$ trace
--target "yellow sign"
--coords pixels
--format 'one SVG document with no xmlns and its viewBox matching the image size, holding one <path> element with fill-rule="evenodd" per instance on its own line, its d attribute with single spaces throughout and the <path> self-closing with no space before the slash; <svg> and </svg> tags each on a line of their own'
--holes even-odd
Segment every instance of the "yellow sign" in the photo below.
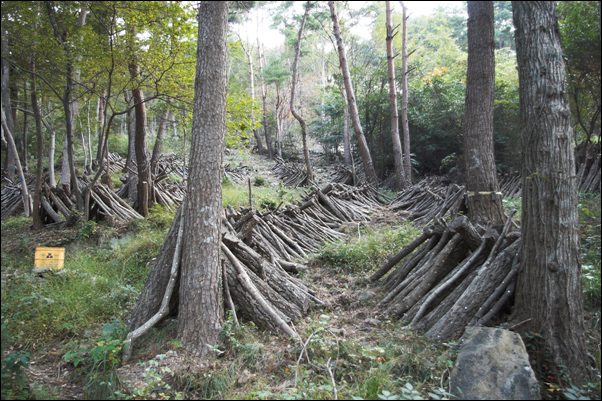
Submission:
<svg viewBox="0 0 602 401">
<path fill-rule="evenodd" d="M 41 247 L 37 247 L 35 253 L 35 268 L 50 267 L 56 270 L 59 270 L 63 268 L 64 262 L 65 248 L 57 248 Z"/>
</svg>

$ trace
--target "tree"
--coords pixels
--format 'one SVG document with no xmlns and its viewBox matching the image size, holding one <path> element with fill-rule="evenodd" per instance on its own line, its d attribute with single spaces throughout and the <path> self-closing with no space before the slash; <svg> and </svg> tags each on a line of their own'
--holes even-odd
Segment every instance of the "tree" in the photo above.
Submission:
<svg viewBox="0 0 602 401">
<path fill-rule="evenodd" d="M 575 173 L 573 131 L 566 84 L 565 64 L 557 24 L 555 2 L 524 2 L 514 1 L 513 8 L 519 77 L 521 119 L 522 161 L 522 245 L 513 322 L 527 322 L 520 328 L 539 333 L 557 364 L 566 366 L 573 379 L 579 381 L 585 378 L 587 362 L 584 337 L 582 287 L 579 254 L 577 200 Z"/>
<path fill-rule="evenodd" d="M 388 76 L 389 90 L 390 117 L 391 121 L 391 132 L 395 165 L 397 190 L 401 190 L 409 186 L 406 177 L 403 161 L 403 154 L 399 130 L 399 122 L 397 106 L 393 48 L 393 39 L 396 34 L 393 30 L 390 1 L 386 1 L 386 31 Z"/>
<path fill-rule="evenodd" d="M 206 344 L 216 344 L 222 327 L 223 319 L 221 292 L 221 270 L 219 262 L 220 255 L 222 203 L 221 193 L 223 153 L 226 113 L 226 50 L 228 11 L 228 2 L 202 1 L 199 6 L 198 40 L 193 123 L 186 205 L 183 214 L 184 224 L 182 265 L 179 299 L 178 337 L 186 349 L 198 355 L 206 355 L 209 350 Z"/>
<path fill-rule="evenodd" d="M 464 147 L 465 177 L 469 218 L 475 223 L 501 225 L 505 222 L 505 218 L 501 201 L 502 197 L 497 179 L 497 174 L 494 156 L 493 123 L 495 72 L 493 3 L 489 1 L 468 1 L 468 58 L 466 88 L 466 98 L 464 132 Z"/>
<path fill-rule="evenodd" d="M 410 145 L 410 136 L 408 114 L 408 60 L 409 56 L 407 48 L 407 39 L 408 35 L 407 28 L 407 23 L 406 8 L 402 1 L 400 2 L 402 9 L 402 69 L 401 73 L 402 87 L 402 98 L 401 113 L 403 134 L 404 154 L 403 162 L 404 161 L 405 176 L 407 183 L 411 185 L 412 181 L 412 171 Z"/>
<path fill-rule="evenodd" d="M 304 30 L 311 5 L 310 1 L 308 0 L 305 7 L 305 11 L 299 28 L 298 37 L 295 49 L 295 55 L 292 68 L 291 86 L 290 109 L 295 119 L 299 122 L 301 129 L 304 159 L 305 160 L 307 176 L 307 185 L 313 181 L 313 174 L 309 157 L 309 151 L 307 141 L 307 125 L 303 117 L 299 114 L 294 105 L 296 88 L 298 76 L 298 62 L 300 57 L 301 45 Z"/>
<path fill-rule="evenodd" d="M 355 96 L 347 62 L 346 54 L 344 45 L 339 26 L 338 17 L 335 8 L 334 0 L 328 2 L 331 13 L 331 17 L 333 25 L 333 32 L 336 39 L 339 57 L 339 61 L 343 76 L 351 116 L 365 171 L 368 183 L 374 186 L 378 185 L 378 178 L 376 174 L 366 139 L 364 135 L 360 120 Z"/>
</svg>

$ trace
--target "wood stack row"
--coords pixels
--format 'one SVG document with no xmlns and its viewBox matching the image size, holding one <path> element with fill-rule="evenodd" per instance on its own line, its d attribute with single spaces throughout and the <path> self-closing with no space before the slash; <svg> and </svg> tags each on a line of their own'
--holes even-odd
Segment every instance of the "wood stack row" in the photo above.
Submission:
<svg viewBox="0 0 602 401">
<path fill-rule="evenodd" d="M 224 166 L 224 176 L 228 178 L 232 182 L 239 184 L 245 184 L 250 175 L 251 168 L 247 166 L 243 165 L 239 165 L 238 167 L 234 168 L 231 167 L 229 163 Z"/>
<path fill-rule="evenodd" d="M 379 303 L 385 314 L 400 319 L 412 328 L 425 332 L 432 340 L 449 341 L 459 339 L 467 325 L 483 325 L 488 323 L 504 308 L 514 291 L 519 262 L 520 236 L 518 232 L 507 233 L 511 224 L 507 224 L 501 234 L 495 231 L 472 226 L 466 216 L 459 216 L 448 225 L 436 224 L 425 228 L 422 235 L 401 251 L 390 258 L 386 264 L 371 277 L 370 281 L 377 281 L 393 268 L 398 265 L 382 282 L 387 294 Z"/>
<path fill-rule="evenodd" d="M 520 197 L 522 193 L 522 176 L 517 172 L 507 174 L 502 177 L 498 177 L 498 180 L 501 192 L 504 194 L 504 197 L 515 199 Z"/>
<path fill-rule="evenodd" d="M 579 184 L 578 189 L 580 192 L 593 193 L 600 193 L 601 187 L 601 156 L 599 153 L 596 158 L 589 156 L 584 163 L 582 163 L 577 174 L 579 178 Z"/>
<path fill-rule="evenodd" d="M 1 218 L 2 220 L 14 214 L 18 211 L 23 212 L 22 186 L 18 183 L 12 183 L 4 186 L 1 191 Z M 26 178 L 28 188 L 31 189 L 35 182 L 35 176 L 31 176 Z"/>
<path fill-rule="evenodd" d="M 292 187 L 296 187 L 300 186 L 307 185 L 307 173 L 305 169 L 296 164 L 292 163 L 288 163 L 280 158 L 275 158 L 276 163 L 271 169 L 272 173 L 282 181 L 284 185 Z"/>
<path fill-rule="evenodd" d="M 425 226 L 442 218 L 449 212 L 452 215 L 456 213 L 463 207 L 464 195 L 464 187 L 453 184 L 446 186 L 441 185 L 438 177 L 423 179 L 421 182 L 398 193 L 396 197 L 390 202 L 389 207 L 392 211 L 406 211 L 410 213 L 409 219 L 414 221 L 415 225 Z"/>
<path fill-rule="evenodd" d="M 346 235 L 336 230 L 342 223 L 356 219 L 368 220 L 372 208 L 383 204 L 378 193 L 369 187 L 360 188 L 330 183 L 323 189 L 315 189 L 295 205 L 269 212 L 260 212 L 247 207 L 237 211 L 229 207 L 224 211 L 222 249 L 225 280 L 224 299 L 231 298 L 237 314 L 255 322 L 258 326 L 294 337 L 295 333 L 290 323 L 304 317 L 312 303 L 323 304 L 305 284 L 292 275 L 304 269 L 303 260 L 310 253 L 315 251 L 326 241 L 341 239 Z M 159 309 L 170 276 L 169 267 L 172 262 L 181 212 L 178 212 L 162 248 L 151 271 L 129 324 L 132 332 L 146 324 Z M 177 308 L 177 302 L 172 301 L 169 308 Z"/>
</svg>

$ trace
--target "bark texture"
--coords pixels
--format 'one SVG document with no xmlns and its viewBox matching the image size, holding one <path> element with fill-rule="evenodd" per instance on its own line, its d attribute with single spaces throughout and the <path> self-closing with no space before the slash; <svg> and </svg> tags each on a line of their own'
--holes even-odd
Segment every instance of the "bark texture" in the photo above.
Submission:
<svg viewBox="0 0 602 401">
<path fill-rule="evenodd" d="M 464 141 L 466 177 L 467 205 L 470 219 L 475 223 L 486 224 L 502 225 L 505 221 L 494 156 L 493 127 L 493 117 L 495 74 L 493 1 L 468 1 L 468 54 Z"/>
<path fill-rule="evenodd" d="M 359 114 L 352 84 L 343 41 L 339 26 L 338 17 L 335 8 L 334 0 L 328 2 L 331 14 L 331 18 L 333 25 L 333 30 L 336 40 L 339 57 L 340 66 L 342 71 L 345 88 L 350 110 L 350 113 L 362 159 L 367 180 L 369 184 L 375 186 L 379 183 L 365 136 L 359 118 Z"/>
<path fill-rule="evenodd" d="M 583 308 L 579 254 L 577 199 L 573 136 L 564 61 L 557 24 L 555 2 L 517 2 L 512 3 L 518 63 L 521 119 L 522 157 L 522 254 L 516 292 L 516 303 L 513 321 L 531 320 L 522 329 L 540 333 L 558 364 L 566 365 L 573 379 L 584 379 L 586 358 L 583 319 Z"/>
<path fill-rule="evenodd" d="M 223 153 L 226 115 L 226 51 L 228 2 L 203 1 L 199 6 L 199 18 L 194 110 L 186 208 L 184 212 L 184 239 L 181 272 L 178 329 L 178 336 L 184 347 L 195 354 L 205 356 L 209 350 L 206 344 L 217 344 L 223 323 L 223 311 L 221 295 L 222 281 L 220 258 L 222 201 L 221 193 Z"/>
</svg>

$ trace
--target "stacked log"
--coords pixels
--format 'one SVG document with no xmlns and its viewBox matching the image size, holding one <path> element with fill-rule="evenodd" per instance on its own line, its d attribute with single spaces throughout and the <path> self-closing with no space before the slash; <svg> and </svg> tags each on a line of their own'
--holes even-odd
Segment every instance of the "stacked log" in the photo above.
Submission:
<svg viewBox="0 0 602 401">
<path fill-rule="evenodd" d="M 282 181 L 284 185 L 292 187 L 296 187 L 305 185 L 309 184 L 307 181 L 307 174 L 306 170 L 299 165 L 294 163 L 289 163 L 285 162 L 282 158 L 276 158 L 275 160 L 276 164 L 271 168 L 272 173 Z"/>
<path fill-rule="evenodd" d="M 14 214 L 18 211 L 23 211 L 23 206 L 22 189 L 21 184 L 17 183 L 13 183 L 4 186 L 1 191 L 1 219 L 3 220 L 8 217 Z M 35 180 L 35 176 L 29 176 L 26 180 L 28 188 L 32 188 L 34 184 Z"/>
<path fill-rule="evenodd" d="M 122 224 L 134 219 L 140 219 L 143 217 L 137 212 L 106 185 L 101 183 L 95 183 L 90 190 L 90 194 L 88 214 L 88 219 L 97 222 L 105 220 L 113 224 Z M 77 217 L 74 211 L 76 207 L 73 195 L 68 194 L 64 188 L 60 187 L 51 188 L 46 181 L 42 184 L 41 203 L 41 219 L 44 224 L 49 224 L 68 225 L 74 222 Z M 85 187 L 81 183 L 80 187 Z"/>
<path fill-rule="evenodd" d="M 581 192 L 594 193 L 600 193 L 601 185 L 601 156 L 599 153 L 596 158 L 588 155 L 588 157 L 584 163 L 582 163 L 577 174 L 579 178 L 578 190 Z"/>
<path fill-rule="evenodd" d="M 224 282 L 224 300 L 229 304 L 229 298 L 235 306 L 235 314 L 241 314 L 262 328 L 283 333 L 292 337 L 296 335 L 290 323 L 303 318 L 312 304 L 324 305 L 307 286 L 293 275 L 304 269 L 303 260 L 309 253 L 314 252 L 326 241 L 342 239 L 346 235 L 336 230 L 346 221 L 368 220 L 372 208 L 383 205 L 381 194 L 369 187 L 352 187 L 339 184 L 330 184 L 321 189 L 316 188 L 296 204 L 272 211 L 262 212 L 247 207 L 237 211 L 230 207 L 224 209 L 221 247 L 222 251 Z M 181 218 L 180 208 L 146 282 L 138 303 L 129 322 L 131 333 L 130 340 L 138 337 L 143 330 L 159 320 L 155 317 L 165 303 L 163 299 L 170 279 L 169 267 L 173 262 L 177 233 Z M 177 308 L 177 293 L 169 302 L 169 308 L 173 313 Z"/>
<path fill-rule="evenodd" d="M 244 165 L 239 165 L 238 167 L 234 168 L 231 167 L 229 163 L 224 166 L 224 176 L 228 178 L 232 182 L 239 184 L 244 184 L 250 176 L 250 171 L 253 170 L 249 167 Z"/>
<path fill-rule="evenodd" d="M 453 184 L 446 186 L 440 185 L 440 179 L 436 177 L 425 179 L 418 183 L 398 193 L 396 197 L 390 202 L 389 207 L 392 211 L 404 211 L 409 212 L 409 219 L 419 226 L 425 226 L 444 217 L 448 212 L 453 215 L 460 211 L 464 205 L 464 187 Z"/>
<path fill-rule="evenodd" d="M 500 189 L 506 198 L 516 199 L 520 197 L 522 192 L 522 176 L 517 172 L 505 174 L 503 177 L 499 177 L 498 181 L 500 186 Z"/>
<path fill-rule="evenodd" d="M 447 225 L 443 221 L 425 228 L 422 235 L 387 261 L 383 267 L 370 277 L 370 281 L 378 281 L 394 267 L 399 266 L 383 279 L 383 285 L 387 294 L 379 303 L 385 314 L 400 319 L 410 327 L 425 332 L 431 340 L 445 341 L 458 340 L 467 325 L 485 325 L 502 309 L 513 294 L 519 262 L 520 236 L 518 232 L 508 233 L 511 222 L 511 215 L 501 234 L 492 229 L 473 226 L 465 216 L 459 216 Z"/>
</svg>

